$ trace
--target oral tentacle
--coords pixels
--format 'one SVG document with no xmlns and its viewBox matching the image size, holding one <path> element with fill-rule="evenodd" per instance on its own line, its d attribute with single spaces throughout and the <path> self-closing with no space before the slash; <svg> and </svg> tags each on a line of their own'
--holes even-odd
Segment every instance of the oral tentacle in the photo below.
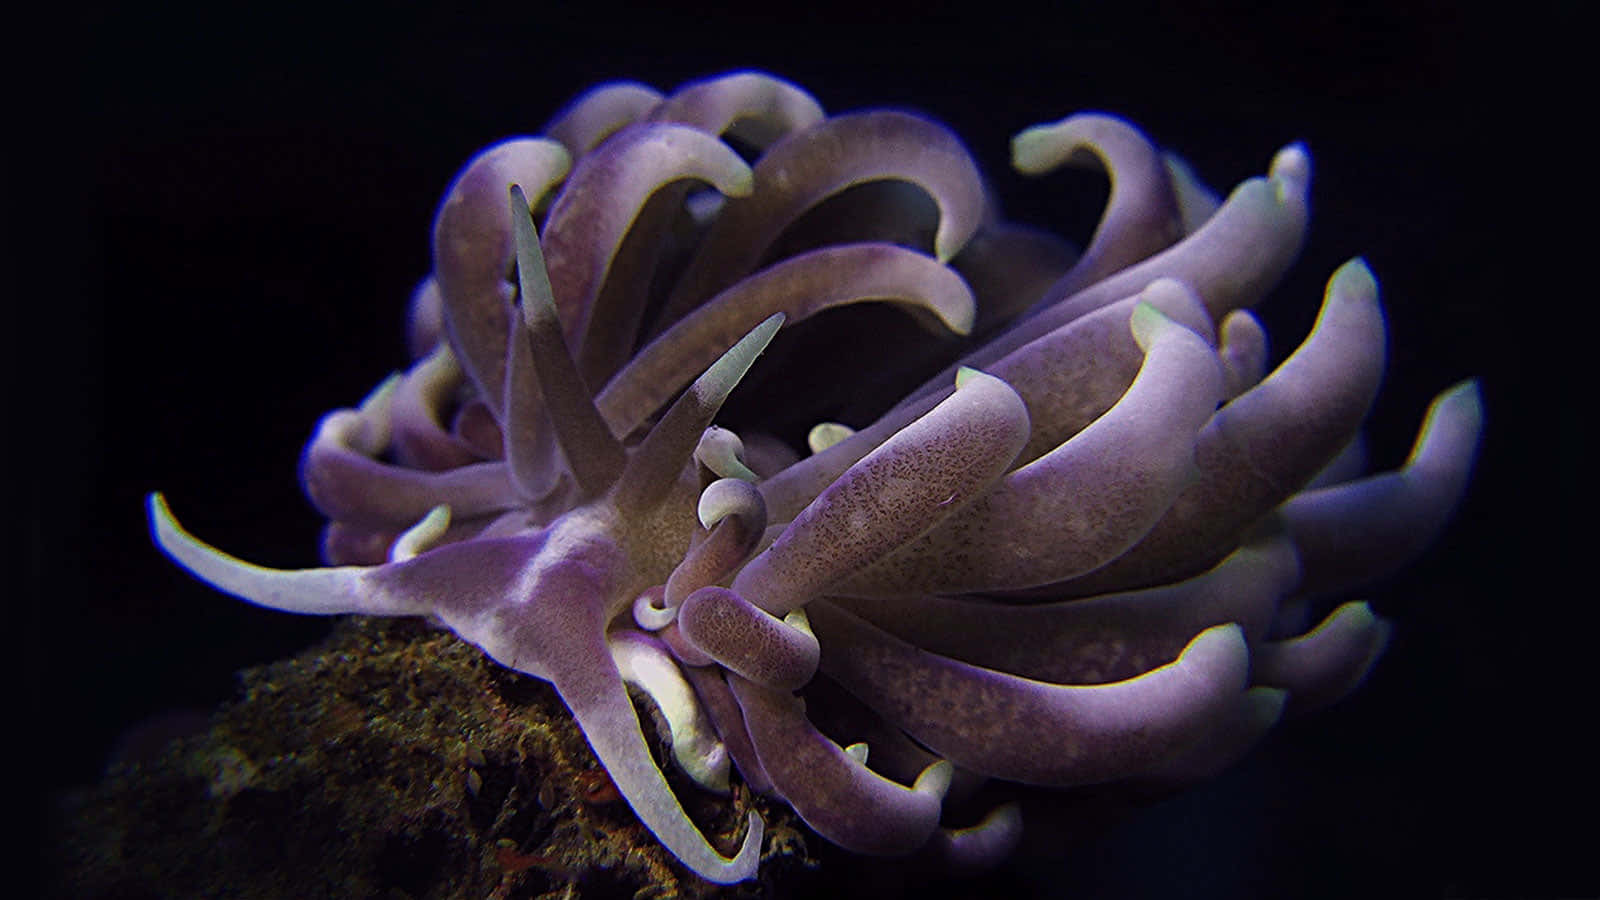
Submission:
<svg viewBox="0 0 1600 900">
<path fill-rule="evenodd" d="M 343 566 L 293 570 L 275 569 L 252 564 L 227 554 L 195 538 L 177 522 L 161 494 L 149 496 L 148 510 L 155 542 L 184 568 L 213 587 L 259 606 L 308 615 L 436 616 L 448 620 L 470 617 L 497 605 L 541 547 L 544 535 L 450 544 L 398 562 L 373 566 Z M 475 628 L 456 629 L 472 641 Z M 438 520 L 422 525 L 424 542 L 430 529 Z"/>
<path fill-rule="evenodd" d="M 729 792 L 729 756 L 689 683 L 669 651 L 655 639 L 634 631 L 617 631 L 608 635 L 611 654 L 624 682 L 648 693 L 668 725 L 674 758 L 681 769 L 701 786 L 724 795 Z"/>
<path fill-rule="evenodd" d="M 566 705 L 607 774 L 647 829 L 688 868 L 713 883 L 730 884 L 752 877 L 758 864 L 763 828 L 761 818 L 752 810 L 743 843 L 731 859 L 714 849 L 688 817 L 650 753 L 606 633 L 615 578 L 621 570 L 622 552 L 610 539 L 574 525 L 570 534 L 557 527 L 548 533 L 538 555 L 525 558 L 517 577 L 494 603 L 480 604 L 474 597 L 447 595 L 436 604 L 439 617 L 462 637 L 473 642 L 501 664 L 550 682 Z M 507 606 L 505 596 L 525 598 L 523 603 Z"/>
<path fill-rule="evenodd" d="M 178 524 L 161 494 L 151 494 L 148 500 L 148 512 L 156 544 L 188 571 L 219 590 L 259 606 L 290 612 L 315 615 L 359 614 L 425 615 L 431 608 L 418 598 L 399 596 L 375 596 L 370 594 L 366 567 L 349 566 L 295 570 L 272 569 L 248 563 L 200 541 Z"/>
<path fill-rule="evenodd" d="M 600 634 L 581 646 L 568 649 L 568 664 L 551 673 L 551 680 L 614 784 L 647 829 L 689 869 L 714 884 L 732 884 L 754 877 L 759 861 L 764 825 L 758 814 L 751 811 L 741 845 L 733 857 L 725 857 L 710 845 L 686 813 L 651 756 L 620 675 Z"/>
</svg>

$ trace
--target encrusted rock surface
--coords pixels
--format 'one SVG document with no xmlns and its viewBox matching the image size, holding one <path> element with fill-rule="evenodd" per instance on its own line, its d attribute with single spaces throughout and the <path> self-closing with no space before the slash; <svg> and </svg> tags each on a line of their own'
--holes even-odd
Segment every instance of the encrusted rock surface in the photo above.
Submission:
<svg viewBox="0 0 1600 900">
<path fill-rule="evenodd" d="M 707 793 L 664 765 L 690 816 L 724 854 L 737 849 L 749 808 L 758 809 L 768 826 L 759 880 L 721 889 L 685 871 L 622 802 L 550 685 L 499 667 L 447 632 L 432 630 L 420 621 L 351 618 L 338 625 L 328 640 L 293 658 L 242 673 L 241 695 L 213 715 L 208 730 L 172 741 L 157 757 L 113 764 L 101 783 L 66 799 L 54 842 L 52 894 L 86 900 L 157 897 L 314 898 L 637 898 L 782 897 L 795 891 L 795 875 L 814 866 L 800 825 L 788 808 L 753 795 L 736 777 L 730 798 Z M 649 699 L 634 695 L 659 763 L 666 753 Z"/>
</svg>

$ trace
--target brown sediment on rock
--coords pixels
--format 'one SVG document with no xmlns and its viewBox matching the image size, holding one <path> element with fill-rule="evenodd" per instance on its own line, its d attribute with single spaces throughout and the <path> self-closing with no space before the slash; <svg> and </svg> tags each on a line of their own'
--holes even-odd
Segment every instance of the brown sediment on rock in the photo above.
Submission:
<svg viewBox="0 0 1600 900">
<path fill-rule="evenodd" d="M 348 619 L 327 640 L 294 658 L 243 672 L 240 696 L 214 714 L 208 731 L 176 740 L 154 759 L 112 765 L 101 783 L 72 795 L 61 812 L 52 859 L 53 895 L 86 899 L 147 897 L 314 898 L 640 898 L 782 897 L 794 890 L 785 880 L 812 865 L 800 825 L 787 808 L 753 795 L 737 778 L 730 797 L 706 793 L 674 769 L 649 699 L 635 694 L 647 737 L 691 818 L 723 853 L 738 848 L 749 809 L 757 809 L 768 824 L 759 880 L 719 888 L 686 871 L 597 779 L 603 771 L 551 685 L 499 667 L 452 635 L 414 620 Z"/>
</svg>

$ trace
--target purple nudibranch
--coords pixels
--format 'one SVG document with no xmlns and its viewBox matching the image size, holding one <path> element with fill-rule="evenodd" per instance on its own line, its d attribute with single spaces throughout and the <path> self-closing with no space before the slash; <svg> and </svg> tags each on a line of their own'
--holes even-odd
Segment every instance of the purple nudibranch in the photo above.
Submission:
<svg viewBox="0 0 1600 900">
<path fill-rule="evenodd" d="M 709 791 L 727 792 L 731 767 L 751 787 L 786 802 L 822 837 L 861 854 L 926 854 L 963 869 L 992 864 L 1014 848 L 1024 821 L 1017 805 L 996 802 L 978 822 L 945 821 L 947 792 L 979 797 L 991 778 L 1052 788 L 1121 781 L 1202 779 L 1237 759 L 1281 716 L 1332 703 L 1357 686 L 1382 652 L 1390 627 L 1364 604 L 1331 601 L 1407 563 L 1445 526 L 1466 489 L 1483 424 L 1479 387 L 1469 380 L 1439 394 L 1402 469 L 1364 477 L 1347 462 L 1384 370 L 1386 337 L 1376 278 L 1360 258 L 1337 269 L 1307 340 L 1270 372 L 1263 330 L 1251 313 L 1295 260 L 1307 230 L 1310 154 L 1293 144 L 1223 199 L 1126 121 L 1091 113 L 1024 130 L 1013 142 L 1014 166 L 1030 175 L 1073 164 L 1104 171 L 1113 189 L 1088 248 L 1006 221 L 963 143 L 938 122 L 896 111 L 829 116 L 802 88 L 766 74 L 739 71 L 662 93 L 631 83 L 586 92 L 535 136 L 502 142 L 478 154 L 449 186 L 433 225 L 434 266 L 410 305 L 411 367 L 317 426 L 300 471 L 306 493 L 327 519 L 321 568 L 272 571 L 222 553 L 182 529 L 159 494 L 148 505 L 157 544 L 199 579 L 257 605 L 298 613 L 428 617 L 505 666 L 552 683 L 638 819 L 690 870 L 717 884 L 751 879 L 761 858 L 763 821 L 753 812 L 737 852 L 725 857 L 693 825 L 648 749 L 625 682 L 649 692 L 671 725 L 674 763 Z M 839 307 L 887 302 L 916 327 L 884 333 L 880 364 L 918 386 L 851 425 L 821 420 L 851 406 L 864 381 L 833 360 L 800 357 L 860 321 Z M 744 388 L 792 387 L 732 430 L 715 424 L 726 400 L 768 348 L 767 376 Z M 776 433 L 806 415 L 815 424 L 804 456 Z M 810 318 L 810 343 L 786 343 L 786 329 Z"/>
</svg>

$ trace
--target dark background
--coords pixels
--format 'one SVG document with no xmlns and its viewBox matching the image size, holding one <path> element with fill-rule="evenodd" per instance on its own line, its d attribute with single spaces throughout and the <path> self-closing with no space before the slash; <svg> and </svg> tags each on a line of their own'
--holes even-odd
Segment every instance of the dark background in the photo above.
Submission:
<svg viewBox="0 0 1600 900">
<path fill-rule="evenodd" d="M 1430 396 L 1465 376 L 1483 377 L 1489 427 L 1475 483 L 1453 527 L 1415 567 L 1366 594 L 1397 625 L 1395 642 L 1365 689 L 1338 708 L 1284 727 L 1239 769 L 1105 836 L 951 890 L 1069 897 L 1595 896 L 1593 796 L 1593 673 L 1580 644 L 1593 634 L 1593 589 L 1567 584 L 1577 554 L 1579 423 L 1593 418 L 1592 388 L 1576 375 L 1552 383 L 1551 362 L 1584 352 L 1578 309 L 1593 300 L 1540 283 L 1536 273 L 1569 270 L 1556 247 L 1582 166 L 1566 160 L 1559 78 L 1537 79 L 1521 61 L 1522 33 L 1557 36 L 1575 23 L 1525 7 L 1502 21 L 1461 20 L 1451 4 L 1368 4 L 1321 8 L 1124 5 L 1060 15 L 938 17 L 926 7 L 748 7 L 738 13 L 642 11 L 612 4 L 444 14 L 328 4 L 313 14 L 79 6 L 44 29 L 15 82 L 28 123 L 10 177 L 14 208 L 13 390 L 25 403 L 7 430 L 23 453 L 25 592 L 20 596 L 21 736 L 32 757 L 27 780 L 49 791 L 94 780 L 119 734 L 150 716 L 228 699 L 237 669 L 287 656 L 324 634 L 327 623 L 253 609 L 196 583 L 155 551 L 147 536 L 142 497 L 159 487 L 194 532 L 249 560 L 288 567 L 314 563 L 319 521 L 294 480 L 299 449 L 322 413 L 354 402 L 404 359 L 402 308 L 428 269 L 431 213 L 457 166 L 488 142 L 537 129 L 575 93 L 604 79 L 635 78 L 662 88 L 741 66 L 767 69 L 807 87 L 830 112 L 881 105 L 917 108 L 952 125 L 996 182 L 1010 215 L 1086 237 L 1098 202 L 1092 180 L 1023 180 L 1006 170 L 1007 139 L 1020 128 L 1090 108 L 1127 115 L 1222 190 L 1263 169 L 1279 145 L 1304 139 L 1314 155 L 1313 230 L 1295 274 L 1263 309 L 1279 356 L 1305 332 L 1328 274 L 1347 257 L 1363 253 L 1382 282 L 1391 328 L 1391 366 L 1372 420 L 1373 461 L 1387 468 L 1402 460 Z"/>
</svg>

